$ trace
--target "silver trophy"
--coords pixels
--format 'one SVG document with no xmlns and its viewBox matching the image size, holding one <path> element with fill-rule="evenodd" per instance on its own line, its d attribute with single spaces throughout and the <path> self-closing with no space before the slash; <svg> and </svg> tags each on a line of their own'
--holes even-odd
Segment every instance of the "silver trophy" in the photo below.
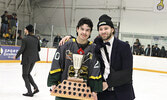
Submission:
<svg viewBox="0 0 167 100">
<path fill-rule="evenodd" d="M 73 55 L 73 64 L 75 72 L 74 78 L 75 77 L 76 79 L 78 76 L 78 71 L 81 67 L 83 61 L 84 55 L 74 54 Z"/>
<path fill-rule="evenodd" d="M 84 80 L 82 78 L 78 78 L 78 72 L 81 67 L 83 60 L 85 56 L 83 55 L 76 54 L 72 54 L 74 71 L 75 73 L 74 77 L 68 77 L 68 79 L 67 80 L 63 80 L 63 82 L 61 82 L 53 91 L 52 89 L 51 95 L 59 97 L 68 98 L 79 100 L 94 100 L 93 96 L 92 95 L 90 87 L 88 87 L 86 83 L 82 81 Z"/>
</svg>

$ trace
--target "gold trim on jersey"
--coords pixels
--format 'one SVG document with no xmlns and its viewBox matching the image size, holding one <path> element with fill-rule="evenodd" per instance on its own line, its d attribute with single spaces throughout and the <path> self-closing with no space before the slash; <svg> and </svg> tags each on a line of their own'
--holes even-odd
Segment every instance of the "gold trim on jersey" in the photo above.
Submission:
<svg viewBox="0 0 167 100">
<path fill-rule="evenodd" d="M 94 42 L 90 41 L 89 44 L 90 45 Z"/>
<path fill-rule="evenodd" d="M 53 73 L 61 72 L 63 70 L 61 69 L 57 69 L 50 71 L 50 74 L 55 74 Z"/>
<path fill-rule="evenodd" d="M 76 39 L 74 38 L 72 38 L 73 42 L 76 42 Z"/>
<path fill-rule="evenodd" d="M 93 79 L 99 79 L 103 77 L 100 75 L 98 76 L 94 77 L 96 76 L 91 76 L 88 78 Z"/>
</svg>

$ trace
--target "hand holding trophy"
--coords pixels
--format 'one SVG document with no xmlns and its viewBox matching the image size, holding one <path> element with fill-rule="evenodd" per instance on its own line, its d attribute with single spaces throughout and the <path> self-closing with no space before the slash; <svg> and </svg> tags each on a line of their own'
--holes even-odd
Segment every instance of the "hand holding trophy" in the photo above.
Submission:
<svg viewBox="0 0 167 100">
<path fill-rule="evenodd" d="M 96 45 L 93 42 L 88 40 L 91 36 L 91 33 L 93 29 L 93 25 L 92 20 L 86 17 L 84 17 L 79 20 L 76 29 L 77 38 L 72 38 L 63 45 L 58 47 L 52 62 L 51 69 L 49 72 L 47 83 L 48 87 L 55 85 L 57 86 L 51 90 L 51 95 L 56 96 L 56 99 L 63 99 L 63 100 L 67 99 L 92 100 L 96 100 L 97 98 L 97 92 L 101 92 L 102 90 L 102 76 L 100 73 L 100 64 L 98 60 L 95 55 L 95 50 L 94 50 Z M 85 30 L 85 33 L 83 33 L 83 30 Z"/>
<path fill-rule="evenodd" d="M 75 73 L 74 77 L 68 77 L 68 79 L 63 81 L 63 82 L 56 87 L 55 90 L 52 91 L 51 94 L 52 95 L 60 97 L 75 99 L 86 100 L 93 100 L 93 97 L 91 92 L 90 87 L 87 87 L 87 84 L 82 81 L 84 80 L 78 77 L 78 72 L 81 67 L 84 57 L 84 55 L 77 54 L 73 54 L 72 57 L 73 57 L 73 61 L 74 71 Z"/>
</svg>

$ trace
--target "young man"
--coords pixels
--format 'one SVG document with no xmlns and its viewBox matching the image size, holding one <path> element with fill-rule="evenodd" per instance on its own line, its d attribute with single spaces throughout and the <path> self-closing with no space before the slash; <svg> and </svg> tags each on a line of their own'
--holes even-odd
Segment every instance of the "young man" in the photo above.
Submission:
<svg viewBox="0 0 167 100">
<path fill-rule="evenodd" d="M 100 65 L 95 56 L 94 51 L 95 46 L 92 42 L 88 41 L 89 36 L 90 37 L 93 25 L 92 21 L 90 19 L 86 18 L 82 18 L 78 23 L 77 27 L 76 28 L 77 33 L 77 37 L 75 40 L 74 38 L 67 42 L 62 46 L 60 46 L 58 47 L 53 60 L 50 72 L 48 78 L 48 86 L 52 86 L 52 91 L 58 84 L 58 82 L 62 82 L 62 81 L 67 79 L 69 75 L 70 76 L 73 76 L 72 69 L 71 71 L 73 65 L 72 54 L 78 54 L 80 49 L 81 52 L 82 50 L 82 54 L 85 56 L 82 64 L 80 70 L 83 70 L 78 72 L 81 72 L 79 73 L 80 77 L 84 79 L 90 87 L 92 92 L 95 99 L 96 100 L 97 98 L 96 93 L 94 92 L 98 92 L 102 91 L 102 81 L 100 71 Z M 56 100 L 65 100 L 68 98 L 64 98 L 56 97 Z M 70 100 L 72 99 L 67 99 Z"/>
<path fill-rule="evenodd" d="M 133 63 L 133 59 L 129 44 L 126 43 L 121 41 L 114 37 L 114 26 L 111 20 L 111 17 L 105 14 L 101 16 L 100 17 L 97 26 L 99 33 L 100 38 L 96 38 L 95 40 L 96 46 L 96 52 L 98 55 L 100 62 L 101 66 L 101 70 L 103 77 L 103 91 L 102 93 L 98 93 L 98 100 L 132 100 L 135 98 L 132 83 L 132 72 L 133 68 L 132 67 Z"/>
<path fill-rule="evenodd" d="M 22 95 L 27 96 L 28 96 L 32 97 L 35 93 L 39 92 L 38 88 L 33 79 L 30 73 L 31 73 L 32 70 L 34 66 L 35 62 L 40 60 L 39 55 L 40 47 L 38 38 L 35 35 L 34 37 L 33 30 L 33 26 L 31 25 L 27 25 L 29 26 L 26 26 L 24 30 L 26 37 L 22 39 L 22 44 L 19 51 L 18 50 L 16 57 L 15 55 L 14 59 L 18 58 L 22 53 L 22 62 L 21 60 L 22 68 L 22 72 L 23 70 L 22 76 L 24 80 L 26 88 L 27 88 L 28 92 Z M 34 88 L 34 92 L 32 92 L 31 88 L 31 84 Z"/>
<path fill-rule="evenodd" d="M 109 16 L 105 14 L 101 16 L 100 15 L 99 21 L 97 25 L 97 29 L 99 32 L 99 37 L 98 37 L 93 41 L 96 43 L 95 52 L 98 55 L 96 56 L 100 63 L 101 67 L 101 71 L 103 78 L 103 92 L 99 93 L 98 94 L 98 100 L 134 100 L 135 97 L 134 94 L 132 83 L 132 72 L 133 68 L 132 67 L 133 63 L 133 59 L 129 44 L 125 43 L 126 42 L 121 41 L 114 37 L 114 26 L 111 20 L 111 16 L 110 18 Z M 67 37 L 62 39 L 61 43 L 62 45 L 64 41 L 62 40 L 68 40 L 68 39 L 70 36 Z"/>
</svg>

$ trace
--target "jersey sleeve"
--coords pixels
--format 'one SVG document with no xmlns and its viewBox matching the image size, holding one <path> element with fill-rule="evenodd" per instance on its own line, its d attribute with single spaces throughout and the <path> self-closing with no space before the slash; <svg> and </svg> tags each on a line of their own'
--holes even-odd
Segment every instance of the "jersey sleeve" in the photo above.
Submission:
<svg viewBox="0 0 167 100">
<path fill-rule="evenodd" d="M 101 92 L 102 90 L 102 76 L 100 72 L 100 64 L 98 60 L 96 58 L 94 53 L 93 51 L 92 59 L 90 63 L 89 70 L 89 75 L 88 84 L 91 88 L 91 91 L 94 92 Z"/>
<path fill-rule="evenodd" d="M 48 86 L 57 85 L 59 84 L 57 83 L 59 83 L 61 79 L 61 75 L 63 70 L 64 62 L 63 64 L 64 60 L 65 56 L 64 58 L 65 45 L 64 45 L 60 47 L 58 47 L 53 59 L 51 66 L 51 71 L 50 69 L 47 83 Z"/>
</svg>

